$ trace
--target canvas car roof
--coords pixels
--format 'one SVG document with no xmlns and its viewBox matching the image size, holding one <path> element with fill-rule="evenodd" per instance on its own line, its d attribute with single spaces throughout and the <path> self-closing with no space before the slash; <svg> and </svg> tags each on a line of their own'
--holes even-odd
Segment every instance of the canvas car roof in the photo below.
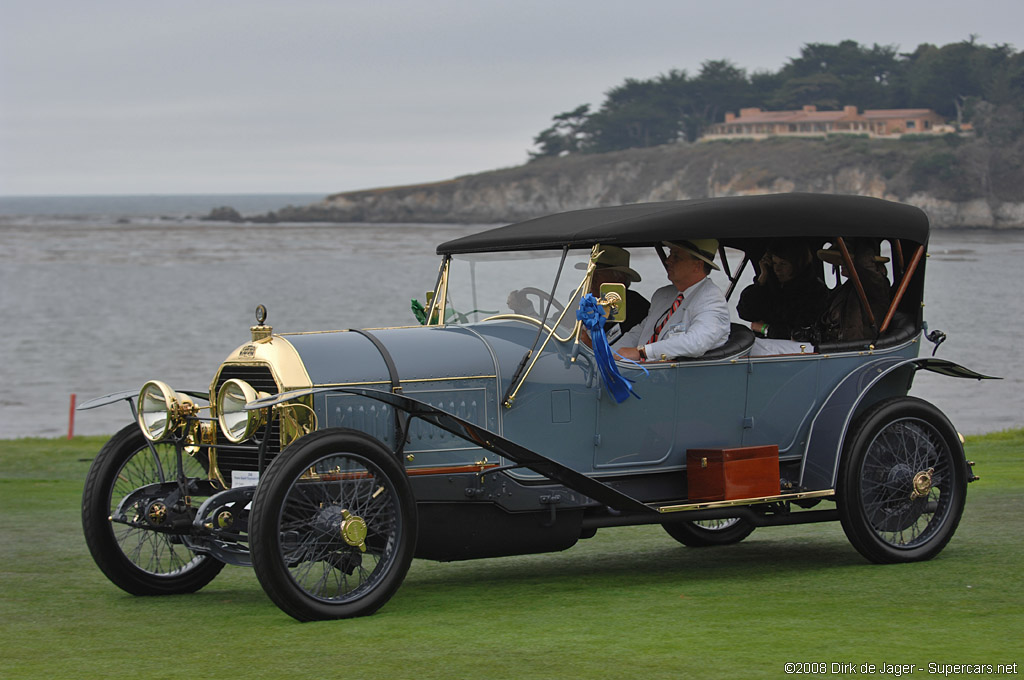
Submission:
<svg viewBox="0 0 1024 680">
<path fill-rule="evenodd" d="M 446 242 L 438 246 L 437 254 L 452 254 L 485 252 L 589 247 L 597 243 L 625 246 L 641 246 L 663 241 L 716 238 L 726 244 L 744 239 L 794 237 L 865 237 L 906 239 L 918 243 L 927 243 L 929 224 L 926 214 L 917 207 L 864 196 L 825 194 L 788 193 L 645 203 L 595 208 L 558 213 L 492 229 Z"/>
</svg>

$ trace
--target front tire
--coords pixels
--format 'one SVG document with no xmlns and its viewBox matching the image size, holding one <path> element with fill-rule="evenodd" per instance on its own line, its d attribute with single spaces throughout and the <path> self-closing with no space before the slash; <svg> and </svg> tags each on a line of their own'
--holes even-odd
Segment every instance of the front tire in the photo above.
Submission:
<svg viewBox="0 0 1024 680">
<path fill-rule="evenodd" d="M 117 586 L 129 593 L 142 596 L 179 594 L 195 592 L 211 581 L 225 564 L 209 556 L 194 554 L 173 535 L 111 522 L 110 518 L 122 498 L 141 486 L 173 480 L 177 470 L 175 446 L 165 443 L 154 444 L 155 458 L 138 426 L 133 424 L 124 428 L 107 442 L 93 461 L 86 479 L 82 503 L 83 530 L 88 548 L 100 570 Z M 183 460 L 186 476 L 206 478 L 206 471 L 200 461 L 186 455 Z"/>
<path fill-rule="evenodd" d="M 912 397 L 897 397 L 880 402 L 860 416 L 848 435 L 839 472 L 837 501 L 842 527 L 853 545 L 865 558 L 878 563 L 910 562 L 930 559 L 943 549 L 954 534 L 962 513 L 966 496 L 967 466 L 958 434 L 943 413 L 930 403 Z"/>
<path fill-rule="evenodd" d="M 416 508 L 408 478 L 394 454 L 377 440 L 362 432 L 338 428 L 313 433 L 290 446 L 274 460 L 259 483 L 253 502 L 250 530 L 250 544 L 255 572 L 267 595 L 285 612 L 300 621 L 348 618 L 372 614 L 391 598 L 403 581 L 411 563 L 416 539 Z"/>
<path fill-rule="evenodd" d="M 737 543 L 741 541 L 752 533 L 756 526 L 748 520 L 737 517 L 711 520 L 696 520 L 668 523 L 663 525 L 664 530 L 677 541 L 689 547 L 705 547 L 729 545 Z"/>
</svg>

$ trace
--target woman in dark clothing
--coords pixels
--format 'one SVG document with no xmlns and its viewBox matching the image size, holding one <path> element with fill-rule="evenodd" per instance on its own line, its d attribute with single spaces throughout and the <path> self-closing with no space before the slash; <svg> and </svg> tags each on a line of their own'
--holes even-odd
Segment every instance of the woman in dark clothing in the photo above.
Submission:
<svg viewBox="0 0 1024 680">
<path fill-rule="evenodd" d="M 771 244 L 760 261 L 760 271 L 754 283 L 742 291 L 737 307 L 737 314 L 744 320 L 751 322 L 750 326 L 758 337 L 789 340 L 803 340 L 807 331 L 818 323 L 825 309 L 829 291 L 816 268 L 812 266 L 813 258 L 810 247 L 805 242 L 782 241 Z"/>
</svg>

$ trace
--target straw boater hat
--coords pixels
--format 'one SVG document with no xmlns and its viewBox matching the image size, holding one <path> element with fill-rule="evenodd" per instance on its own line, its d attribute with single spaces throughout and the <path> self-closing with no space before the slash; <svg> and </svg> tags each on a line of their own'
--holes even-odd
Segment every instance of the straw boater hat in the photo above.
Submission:
<svg viewBox="0 0 1024 680">
<path fill-rule="evenodd" d="M 876 241 L 865 239 L 851 239 L 846 242 L 852 259 L 855 263 L 870 255 L 874 262 L 883 264 L 889 262 L 889 258 L 880 255 L 880 244 Z M 835 265 L 840 265 L 844 264 L 841 250 L 836 245 L 828 249 L 821 249 L 817 251 L 818 258 L 827 263 Z"/>
<path fill-rule="evenodd" d="M 711 266 L 715 271 L 721 268 L 713 261 L 720 244 L 717 239 L 690 239 L 692 240 L 671 242 L 667 241 L 663 242 L 666 246 L 680 249 L 689 253 L 694 257 L 703 261 Z"/>
<path fill-rule="evenodd" d="M 641 275 L 629 267 L 630 255 L 628 251 L 618 247 L 606 245 L 601 245 L 601 251 L 594 261 L 598 267 L 605 270 L 618 271 L 625 273 L 633 283 L 641 281 Z M 585 269 L 588 265 L 585 263 L 577 263 L 576 269 Z"/>
</svg>

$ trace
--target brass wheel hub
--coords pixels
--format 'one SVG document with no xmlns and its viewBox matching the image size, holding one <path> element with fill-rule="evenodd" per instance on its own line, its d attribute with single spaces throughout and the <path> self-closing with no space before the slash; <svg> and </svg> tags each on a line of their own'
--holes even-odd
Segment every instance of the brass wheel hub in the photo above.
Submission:
<svg viewBox="0 0 1024 680">
<path fill-rule="evenodd" d="M 914 476 L 912 484 L 912 491 L 910 496 L 911 500 L 926 497 L 932 488 L 933 482 L 934 468 L 930 468 L 919 472 Z"/>
<path fill-rule="evenodd" d="M 218 528 L 223 529 L 231 527 L 234 521 L 234 517 L 230 511 L 225 510 L 218 513 L 216 518 Z"/>
<path fill-rule="evenodd" d="M 146 514 L 147 519 L 150 524 L 160 526 L 167 520 L 167 506 L 161 502 L 154 502 L 149 507 Z"/>
<path fill-rule="evenodd" d="M 340 527 L 341 536 L 346 543 L 351 546 L 357 546 L 361 551 L 366 552 L 366 546 L 365 541 L 368 531 L 367 524 L 362 518 L 351 514 L 348 510 L 342 510 L 342 514 L 343 520 Z"/>
</svg>

